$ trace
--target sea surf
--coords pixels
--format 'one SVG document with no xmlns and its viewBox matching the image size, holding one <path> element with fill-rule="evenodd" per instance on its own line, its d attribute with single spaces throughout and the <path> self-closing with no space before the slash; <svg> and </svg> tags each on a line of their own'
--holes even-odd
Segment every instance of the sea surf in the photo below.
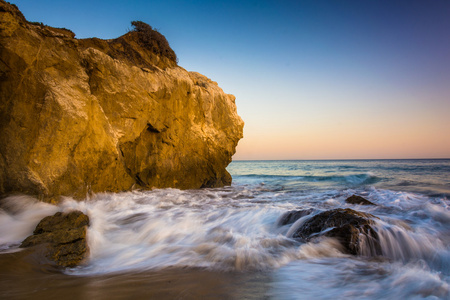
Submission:
<svg viewBox="0 0 450 300">
<path fill-rule="evenodd" d="M 10 299 L 66 297 L 95 297 L 101 299 L 147 298 L 152 297 L 164 298 L 271 299 L 401 299 L 444 299 L 450 297 L 450 160 L 344 160 L 336 161 L 233 161 L 228 168 L 233 178 L 232 186 L 221 188 L 193 190 L 161 189 L 89 195 L 83 202 L 65 197 L 58 206 L 44 203 L 31 196 L 17 195 L 3 199 L 0 211 L 0 286 L 3 296 Z M 21 241 L 31 234 L 39 221 L 47 215 L 79 209 L 90 217 L 91 223 L 88 231 L 89 259 L 83 266 L 62 270 L 40 260 L 30 251 L 19 248 Z M 339 208 L 348 208 L 376 216 L 375 228 L 380 239 L 381 253 L 375 253 L 369 245 L 362 245 L 358 256 L 347 254 L 336 239 L 324 237 L 306 242 L 293 238 L 293 232 L 310 217 L 318 213 Z M 293 210 L 308 210 L 310 214 L 290 224 L 280 225 L 280 217 Z M 375 204 L 370 206 L 351 204 L 344 201 L 352 195 L 362 196 Z"/>
</svg>

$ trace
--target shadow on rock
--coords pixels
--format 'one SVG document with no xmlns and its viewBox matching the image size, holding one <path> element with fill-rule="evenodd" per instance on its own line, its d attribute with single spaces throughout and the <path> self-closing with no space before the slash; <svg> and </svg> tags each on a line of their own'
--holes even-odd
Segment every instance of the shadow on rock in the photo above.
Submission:
<svg viewBox="0 0 450 300">
<path fill-rule="evenodd" d="M 376 217 L 370 214 L 356 211 L 348 208 L 344 210 L 340 208 L 323 212 L 313 216 L 309 219 L 298 229 L 294 233 L 292 237 L 300 240 L 304 242 L 308 242 L 318 237 L 324 236 L 336 238 L 342 245 L 347 253 L 354 255 L 361 254 L 361 249 L 365 247 L 369 247 L 373 250 L 370 252 L 377 255 L 381 254 L 381 248 L 379 242 L 379 236 L 372 226 L 375 222 Z"/>
<path fill-rule="evenodd" d="M 372 205 L 374 206 L 377 205 L 368 200 L 360 196 L 356 195 L 353 195 L 349 197 L 345 200 L 345 202 L 350 204 L 365 205 Z"/>
<path fill-rule="evenodd" d="M 310 209 L 296 210 L 289 211 L 283 214 L 277 221 L 277 226 L 282 226 L 294 223 L 301 218 L 310 214 L 314 211 L 313 209 L 309 208 Z"/>
<path fill-rule="evenodd" d="M 26 238 L 21 244 L 21 248 L 46 245 L 46 250 L 44 254 L 47 258 L 53 261 L 58 265 L 65 267 L 73 267 L 78 265 L 84 261 L 88 254 L 88 248 L 86 238 L 87 227 L 89 226 L 89 217 L 78 210 L 65 214 L 59 212 L 52 216 L 48 216 L 41 220 L 34 231 L 33 235 Z"/>
</svg>

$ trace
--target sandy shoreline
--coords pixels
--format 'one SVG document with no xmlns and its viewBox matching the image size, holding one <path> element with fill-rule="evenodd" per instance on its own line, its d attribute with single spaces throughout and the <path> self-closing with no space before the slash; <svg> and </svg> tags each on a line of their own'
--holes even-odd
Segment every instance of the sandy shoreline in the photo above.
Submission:
<svg viewBox="0 0 450 300">
<path fill-rule="evenodd" d="M 0 254 L 0 282 L 1 298 L 8 299 L 134 299 L 269 299 L 268 293 L 270 286 L 270 272 L 219 272 L 196 268 L 178 268 L 155 271 L 138 271 L 95 276 L 77 276 L 64 274 L 53 266 L 38 261 L 37 256 L 30 251 L 19 251 L 21 252 Z"/>
</svg>

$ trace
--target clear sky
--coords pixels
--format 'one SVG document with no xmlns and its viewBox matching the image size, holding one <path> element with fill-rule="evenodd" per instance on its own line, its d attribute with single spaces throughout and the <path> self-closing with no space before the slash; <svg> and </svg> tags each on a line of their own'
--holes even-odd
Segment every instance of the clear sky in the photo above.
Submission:
<svg viewBox="0 0 450 300">
<path fill-rule="evenodd" d="M 19 7 L 28 20 L 70 29 L 79 37 L 115 38 L 127 32 L 132 20 L 141 20 L 151 25 L 164 34 L 179 58 L 179 65 L 190 71 L 197 71 L 218 82 L 225 92 L 235 95 L 239 114 L 245 122 L 244 139 L 240 141 L 234 159 L 349 159 L 380 158 L 450 158 L 450 0 L 419 1 L 372 0 L 338 1 L 233 1 L 153 1 L 113 0 L 85 1 L 9 0 Z"/>
</svg>

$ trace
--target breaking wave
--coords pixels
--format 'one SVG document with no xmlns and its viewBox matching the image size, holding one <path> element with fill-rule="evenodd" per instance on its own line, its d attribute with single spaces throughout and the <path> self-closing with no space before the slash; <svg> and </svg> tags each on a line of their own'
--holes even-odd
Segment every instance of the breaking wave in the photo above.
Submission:
<svg viewBox="0 0 450 300">
<path fill-rule="evenodd" d="M 122 273 L 187 268 L 198 268 L 220 272 L 266 272 L 272 277 L 270 296 L 276 299 L 329 298 L 339 295 L 352 298 L 450 298 L 450 291 L 450 203 L 446 196 L 382 188 L 392 175 L 364 172 L 352 167 L 352 173 L 324 175 L 262 174 L 257 173 L 233 175 L 234 186 L 224 188 L 180 191 L 175 189 L 98 194 L 84 201 L 76 201 L 68 197 L 57 206 L 40 202 L 29 196 L 16 196 L 0 199 L 0 253 L 20 251 L 19 244 L 30 234 L 41 219 L 58 211 L 80 210 L 89 215 L 91 222 L 88 232 L 90 255 L 86 264 L 66 271 L 69 275 L 92 276 Z M 374 226 L 380 241 L 380 252 L 371 243 L 361 243 L 360 256 L 347 255 L 338 241 L 332 238 L 321 238 L 306 242 L 293 239 L 293 233 L 311 216 L 306 215 L 291 224 L 281 225 L 280 217 L 291 210 L 306 210 L 313 215 L 334 208 L 350 208 L 375 215 L 377 219 Z M 347 204 L 344 199 L 354 194 L 361 195 L 377 205 L 371 206 Z M 397 188 L 410 187 L 404 182 L 419 182 L 417 176 L 413 179 L 403 178 Z M 427 187 L 445 186 L 445 182 L 440 179 Z"/>
</svg>

